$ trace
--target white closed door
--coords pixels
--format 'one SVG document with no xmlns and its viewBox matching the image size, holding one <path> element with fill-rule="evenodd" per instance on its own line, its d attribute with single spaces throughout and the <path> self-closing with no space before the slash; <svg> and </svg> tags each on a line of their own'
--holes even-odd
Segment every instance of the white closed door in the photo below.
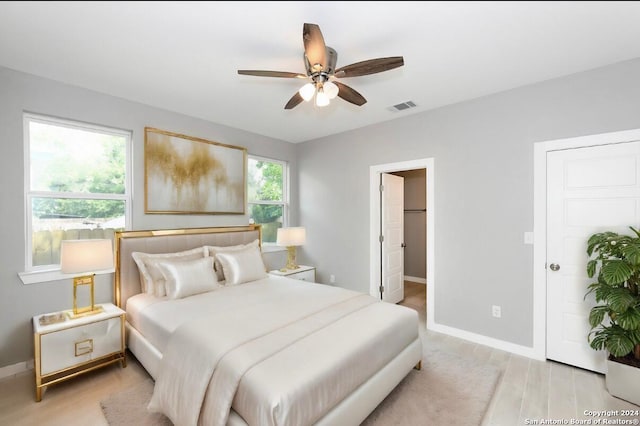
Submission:
<svg viewBox="0 0 640 426">
<path fill-rule="evenodd" d="M 632 234 L 628 226 L 640 226 L 640 141 L 547 152 L 547 249 L 546 264 L 547 312 L 546 331 L 547 336 L 546 357 L 550 359 L 597 372 L 605 372 L 606 352 L 593 350 L 588 343 L 590 309 L 597 304 L 592 294 L 585 299 L 589 284 L 596 278 L 589 279 L 586 272 L 588 257 L 586 251 L 588 237 L 597 232 L 610 231 Z"/>
<path fill-rule="evenodd" d="M 382 267 L 382 283 L 383 288 L 382 299 L 387 302 L 398 303 L 404 299 L 404 177 L 383 173 L 381 177 L 382 189 L 381 198 L 381 215 L 382 241 L 381 245 Z"/>
</svg>

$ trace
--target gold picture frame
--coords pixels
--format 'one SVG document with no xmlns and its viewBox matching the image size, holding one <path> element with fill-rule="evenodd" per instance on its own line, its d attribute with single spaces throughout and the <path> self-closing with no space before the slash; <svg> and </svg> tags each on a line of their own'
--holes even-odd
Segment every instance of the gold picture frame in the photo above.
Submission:
<svg viewBox="0 0 640 426">
<path fill-rule="evenodd" d="M 145 127 L 144 159 L 145 193 L 145 214 L 235 214 L 244 215 L 246 207 L 246 176 L 247 148 L 225 144 L 148 127 Z"/>
</svg>

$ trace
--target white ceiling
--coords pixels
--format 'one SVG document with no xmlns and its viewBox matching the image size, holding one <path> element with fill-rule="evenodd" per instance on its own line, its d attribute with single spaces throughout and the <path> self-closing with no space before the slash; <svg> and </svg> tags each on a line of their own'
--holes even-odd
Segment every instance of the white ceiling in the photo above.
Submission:
<svg viewBox="0 0 640 426">
<path fill-rule="evenodd" d="M 0 2 L 0 65 L 294 143 L 314 139 L 532 83 L 640 57 L 640 2 L 296 2 Z M 304 73 L 302 27 L 304 22 L 319 24 L 326 43 L 338 51 L 338 67 L 376 57 L 404 55 L 404 67 L 378 74 L 341 80 L 361 93 L 369 102 L 359 108 L 337 98 L 325 109 L 306 102 L 287 112 L 282 107 L 303 83 L 297 79 L 268 78 L 237 75 L 237 69 L 259 69 Z M 391 112 L 389 106 L 411 100 L 419 107 L 402 112 Z"/>
</svg>

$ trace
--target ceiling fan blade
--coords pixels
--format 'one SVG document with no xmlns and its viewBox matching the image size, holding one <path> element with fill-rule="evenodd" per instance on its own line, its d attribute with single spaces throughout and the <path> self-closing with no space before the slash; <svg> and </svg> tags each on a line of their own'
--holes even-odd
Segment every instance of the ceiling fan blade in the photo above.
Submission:
<svg viewBox="0 0 640 426">
<path fill-rule="evenodd" d="M 403 66 L 404 62 L 402 55 L 395 57 L 390 57 L 373 59 L 360 62 L 341 67 L 335 71 L 335 76 L 341 78 L 362 76 L 382 72 Z"/>
<path fill-rule="evenodd" d="M 346 101 L 356 105 L 361 106 L 367 102 L 367 101 L 362 95 L 352 88 L 344 84 L 337 81 L 332 82 L 337 85 L 339 89 L 338 96 Z"/>
<path fill-rule="evenodd" d="M 326 55 L 326 48 L 323 36 L 318 25 L 314 24 L 306 23 L 303 26 L 303 38 L 305 53 L 313 71 L 320 71 L 327 68 Z M 316 69 L 318 65 L 321 69 Z"/>
<path fill-rule="evenodd" d="M 238 70 L 238 74 L 265 77 L 269 77 L 292 78 L 307 78 L 307 76 L 303 74 L 291 72 L 276 71 L 256 70 Z"/>
<path fill-rule="evenodd" d="M 292 109 L 302 102 L 303 102 L 304 99 L 302 97 L 299 93 L 300 92 L 296 92 L 293 96 L 287 103 L 284 108 L 285 109 L 290 110 L 288 109 Z"/>
</svg>

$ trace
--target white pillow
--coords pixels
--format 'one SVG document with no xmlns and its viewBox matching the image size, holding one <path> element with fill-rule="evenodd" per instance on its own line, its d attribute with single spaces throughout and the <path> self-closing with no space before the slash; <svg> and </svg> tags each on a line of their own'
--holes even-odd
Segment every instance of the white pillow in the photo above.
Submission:
<svg viewBox="0 0 640 426">
<path fill-rule="evenodd" d="M 205 246 L 180 252 L 151 254 L 142 252 L 133 252 L 132 256 L 139 269 L 142 292 L 159 297 L 166 296 L 165 285 L 165 279 L 162 273 L 156 265 L 156 260 L 192 260 L 207 257 L 207 252 Z"/>
<path fill-rule="evenodd" d="M 217 254 L 221 253 L 225 253 L 234 252 L 242 250 L 253 247 L 259 247 L 259 243 L 258 239 L 257 239 L 247 244 L 243 244 L 232 246 L 205 246 L 208 256 L 215 258 L 214 269 L 217 273 L 218 281 L 222 283 L 225 279 L 222 267 L 218 259 L 217 258 Z"/>
<path fill-rule="evenodd" d="M 217 253 L 216 256 L 221 265 L 226 281 L 225 285 L 235 285 L 264 278 L 268 276 L 266 270 L 259 247 L 248 247 L 244 249 L 223 253 Z"/>
<path fill-rule="evenodd" d="M 162 273 L 165 279 L 167 297 L 171 299 L 178 299 L 197 294 L 211 291 L 222 287 L 217 282 L 216 274 L 213 270 L 213 263 L 214 259 L 210 257 L 205 257 L 194 260 L 159 260 L 155 263 Z"/>
</svg>

